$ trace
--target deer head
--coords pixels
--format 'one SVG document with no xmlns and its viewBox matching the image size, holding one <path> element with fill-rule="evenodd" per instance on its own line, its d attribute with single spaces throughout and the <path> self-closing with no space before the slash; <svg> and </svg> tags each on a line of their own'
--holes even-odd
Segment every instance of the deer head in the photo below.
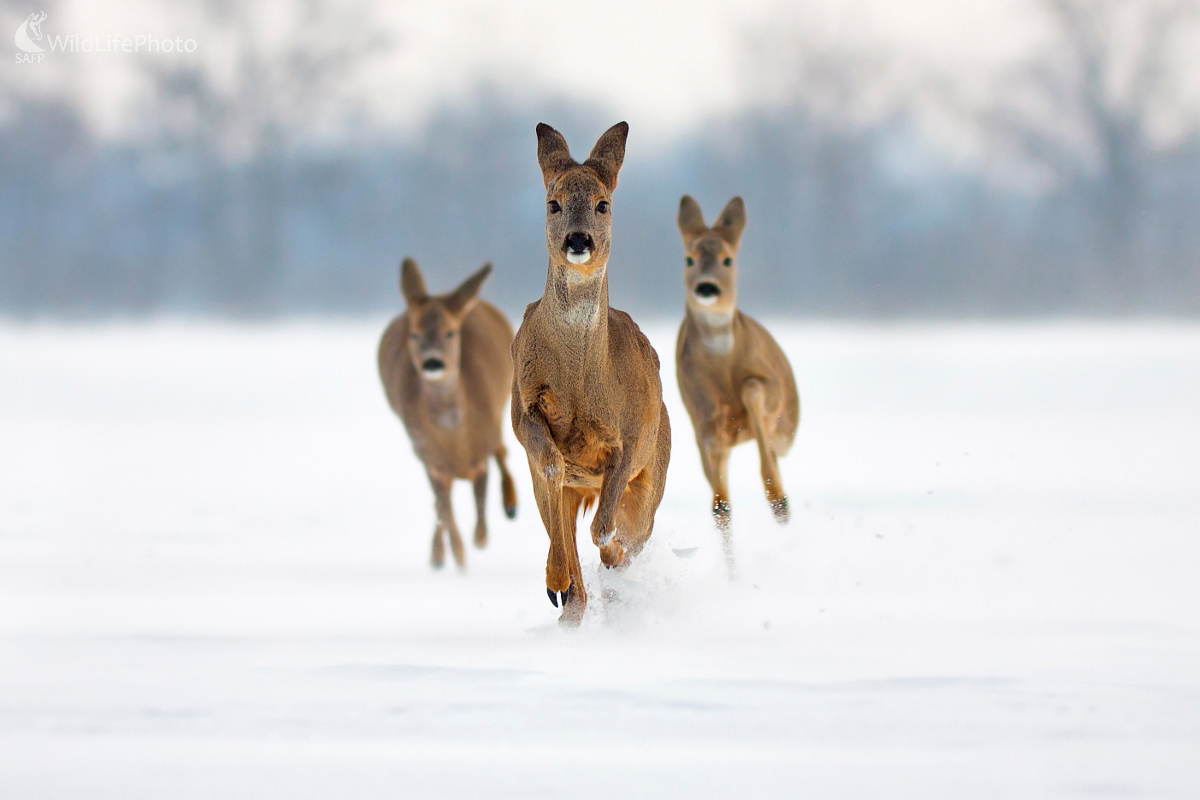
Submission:
<svg viewBox="0 0 1200 800">
<path fill-rule="evenodd" d="M 538 158 L 547 192 L 546 240 L 552 264 L 567 270 L 567 275 L 586 279 L 606 267 L 611 245 L 611 212 L 612 194 L 617 184 L 617 175 L 623 162 L 628 124 L 620 121 L 599 138 L 587 160 L 580 164 L 574 161 L 564 137 L 549 125 L 537 125 Z"/>
<path fill-rule="evenodd" d="M 687 292 L 686 301 L 689 308 L 707 315 L 730 315 L 736 307 L 737 283 L 737 251 L 741 236 L 746 224 L 746 214 L 742 197 L 734 197 L 726 205 L 711 228 L 706 225 L 700 205 L 691 196 L 685 195 L 681 198 L 678 225 L 683 238 L 685 253 L 684 279 Z"/>
<path fill-rule="evenodd" d="M 401 270 L 401 291 L 408 305 L 409 337 L 407 348 L 412 365 L 425 382 L 453 385 L 458 379 L 461 361 L 461 331 L 463 320 L 472 307 L 482 284 L 492 269 L 491 263 L 485 264 L 450 293 L 431 297 L 427 292 L 425 282 L 417 263 L 411 258 L 405 258 Z"/>
</svg>

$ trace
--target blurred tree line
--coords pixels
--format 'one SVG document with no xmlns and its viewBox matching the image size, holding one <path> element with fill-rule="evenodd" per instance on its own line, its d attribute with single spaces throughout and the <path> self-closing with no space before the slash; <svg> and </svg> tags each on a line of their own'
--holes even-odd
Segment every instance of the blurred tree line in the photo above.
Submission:
<svg viewBox="0 0 1200 800">
<path fill-rule="evenodd" d="M 673 223 L 680 193 L 694 194 L 711 215 L 734 193 L 746 198 L 750 222 L 741 252 L 742 303 L 758 313 L 859 316 L 948 316 L 1078 314 L 1196 314 L 1200 307 L 1200 126 L 1185 77 L 1198 8 L 1194 0 L 1044 0 L 1051 38 L 980 100 L 935 75 L 860 114 L 886 82 L 881 60 L 814 44 L 786 26 L 762 33 L 759 69 L 778 80 L 773 99 L 699 127 L 665 154 L 638 153 L 636 119 L 615 208 L 615 247 L 610 272 L 613 303 L 641 313 L 675 315 L 681 310 L 681 245 Z M 302 5 L 284 47 L 260 45 L 243 3 L 203 6 L 235 54 L 233 79 L 220 82 L 199 67 L 149 69 L 142 139 L 121 142 L 95 136 L 69 96 L 29 95 L 11 80 L 0 87 L 0 313 L 18 316 L 169 312 L 263 316 L 301 312 L 347 313 L 396 307 L 396 264 L 410 253 L 445 287 L 486 259 L 498 268 L 486 291 L 512 314 L 539 295 L 544 281 L 543 194 L 535 157 L 534 123 L 548 120 L 582 150 L 614 119 L 610 113 L 565 101 L 520 101 L 494 85 L 436 111 L 414 140 L 368 134 L 323 140 L 303 135 L 331 113 L 335 86 L 389 42 L 361 23 L 335 34 L 339 20 L 362 19 L 313 0 Z M 923 133 L 919 115 L 932 101 L 980 144 L 984 156 L 971 163 L 949 157 Z"/>
</svg>

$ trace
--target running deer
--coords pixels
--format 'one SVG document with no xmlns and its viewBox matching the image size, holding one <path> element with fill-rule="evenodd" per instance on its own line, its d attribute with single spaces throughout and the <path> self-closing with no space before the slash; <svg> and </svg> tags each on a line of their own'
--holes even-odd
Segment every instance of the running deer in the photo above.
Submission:
<svg viewBox="0 0 1200 800">
<path fill-rule="evenodd" d="M 604 133 L 582 165 L 573 160 L 564 137 L 548 125 L 537 125 L 538 159 L 546 189 L 546 238 L 549 260 L 544 296 L 528 306 L 512 347 L 515 368 L 511 409 L 514 432 L 526 451 L 538 507 L 550 540 L 546 571 L 547 594 L 556 608 L 562 600 L 561 624 L 579 625 L 587 602 L 576 542 L 576 521 L 581 509 L 597 503 L 590 534 L 605 567 L 621 567 L 642 549 L 652 532 L 655 512 L 662 498 L 670 452 L 670 424 L 662 396 L 658 355 L 628 314 L 609 307 L 606 269 L 610 257 L 612 196 L 624 155 L 628 125 L 622 121 Z"/>
<path fill-rule="evenodd" d="M 677 339 L 677 376 L 681 393 L 694 428 L 705 474 L 713 492 L 712 513 L 722 535 L 727 559 L 732 569 L 727 465 L 731 448 L 752 438 L 757 442 L 765 492 L 777 522 L 786 523 L 790 513 L 777 461 L 790 450 L 799 422 L 800 404 L 793 373 L 784 353 L 764 327 L 737 308 L 737 250 L 747 219 L 742 197 L 734 197 L 722 210 L 713 227 L 707 227 L 699 204 L 686 194 L 681 199 L 678 220 L 685 251 L 686 314 Z"/>
<path fill-rule="evenodd" d="M 517 496 L 506 464 L 501 429 L 512 378 L 512 363 L 509 349 L 513 337 L 511 325 L 496 307 L 476 297 L 492 266 L 487 263 L 449 294 L 430 296 L 416 261 L 406 257 L 401 268 L 401 288 L 408 310 L 393 320 L 384 333 L 379 348 L 379 370 L 389 404 L 404 423 L 418 457 L 424 462 L 435 496 L 437 519 L 433 537 L 431 563 L 437 569 L 444 564 L 446 534 L 458 567 L 465 568 L 464 548 L 451 507 L 451 486 L 454 479 L 467 479 L 473 484 L 477 515 L 474 542 L 481 549 L 487 542 L 485 511 L 489 456 L 495 458 L 501 477 L 502 500 L 507 518 L 515 518 Z"/>
</svg>

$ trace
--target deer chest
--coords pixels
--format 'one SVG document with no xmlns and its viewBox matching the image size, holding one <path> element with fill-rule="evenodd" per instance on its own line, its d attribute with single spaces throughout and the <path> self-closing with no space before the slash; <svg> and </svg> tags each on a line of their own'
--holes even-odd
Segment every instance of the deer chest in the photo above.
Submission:
<svg viewBox="0 0 1200 800">
<path fill-rule="evenodd" d="M 540 393 L 538 406 L 550 430 L 552 438 L 566 460 L 588 470 L 598 470 L 610 460 L 612 452 L 620 446 L 620 438 L 616 429 L 602 420 L 588 404 L 579 402 L 575 399 L 547 389 Z"/>
</svg>

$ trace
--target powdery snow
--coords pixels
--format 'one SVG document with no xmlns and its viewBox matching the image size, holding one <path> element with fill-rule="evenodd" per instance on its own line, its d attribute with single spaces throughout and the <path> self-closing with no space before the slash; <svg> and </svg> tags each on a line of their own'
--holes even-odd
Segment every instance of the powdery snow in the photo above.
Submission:
<svg viewBox="0 0 1200 800">
<path fill-rule="evenodd" d="M 0 326 L 0 798 L 795 797 L 829 798 L 1195 797 L 1200 783 L 1200 327 L 1193 325 L 772 325 L 794 366 L 804 405 L 797 444 L 781 466 L 793 509 L 790 526 L 777 526 L 761 493 L 753 444 L 736 449 L 731 465 L 738 580 L 727 581 L 691 430 L 673 379 L 674 326 L 652 326 L 674 429 L 672 468 L 651 545 L 626 573 L 603 572 L 590 543 L 581 548 L 593 601 L 580 631 L 559 630 L 542 584 L 547 541 L 533 505 L 524 455 L 508 433 L 521 510 L 515 523 L 503 519 L 494 472 L 489 497 L 490 547 L 468 552 L 468 574 L 428 568 L 433 498 L 400 424 L 388 411 L 373 365 L 382 320 L 369 324 Z M 474 517 L 468 484 L 458 484 L 454 501 L 468 541 Z"/>
</svg>

